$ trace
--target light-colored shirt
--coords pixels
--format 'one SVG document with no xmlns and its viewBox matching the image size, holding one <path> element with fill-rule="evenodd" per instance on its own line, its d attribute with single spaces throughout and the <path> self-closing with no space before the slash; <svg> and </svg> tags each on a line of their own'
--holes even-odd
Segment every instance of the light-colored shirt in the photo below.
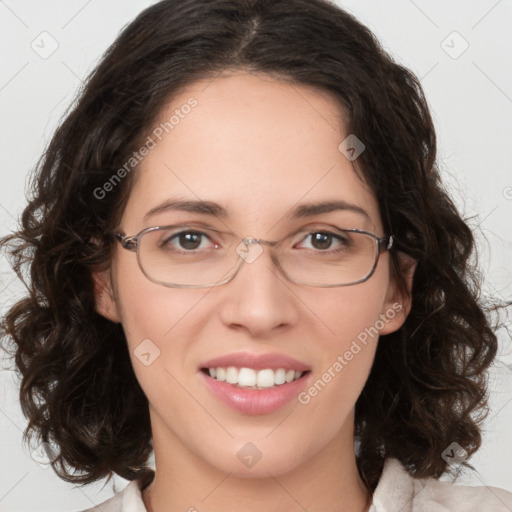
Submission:
<svg viewBox="0 0 512 512">
<path fill-rule="evenodd" d="M 372 504 L 368 512 L 512 512 L 512 493 L 500 488 L 484 486 L 465 486 L 432 478 L 417 479 L 411 476 L 396 458 L 388 458 L 385 462 L 382 474 L 374 493 Z M 120 492 L 108 500 L 96 506 L 81 512 L 147 512 L 141 497 L 141 490 L 152 481 L 155 473 L 153 472 L 131 482 Z"/>
</svg>

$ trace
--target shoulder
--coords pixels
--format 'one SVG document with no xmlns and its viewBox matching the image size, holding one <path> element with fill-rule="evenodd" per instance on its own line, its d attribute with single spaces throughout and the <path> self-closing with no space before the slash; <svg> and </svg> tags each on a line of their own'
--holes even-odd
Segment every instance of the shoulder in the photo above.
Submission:
<svg viewBox="0 0 512 512">
<path fill-rule="evenodd" d="M 512 493 L 500 488 L 485 486 L 472 487 L 449 482 L 440 481 L 434 478 L 424 478 L 418 479 L 411 476 L 398 460 L 390 458 L 386 460 L 381 478 L 374 493 L 372 507 L 369 512 L 392 512 L 396 510 L 403 512 L 512 512 Z"/>
<path fill-rule="evenodd" d="M 93 507 L 79 512 L 147 512 L 143 502 L 141 493 L 144 488 L 153 480 L 155 473 L 152 471 L 144 474 L 137 479 L 132 481 L 121 491 L 117 493 L 112 497 L 102 503 L 97 504 Z"/>
</svg>

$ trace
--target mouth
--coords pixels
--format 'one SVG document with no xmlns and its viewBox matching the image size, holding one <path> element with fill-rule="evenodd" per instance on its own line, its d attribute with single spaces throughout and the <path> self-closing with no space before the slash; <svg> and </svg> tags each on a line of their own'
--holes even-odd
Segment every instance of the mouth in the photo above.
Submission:
<svg viewBox="0 0 512 512">
<path fill-rule="evenodd" d="M 203 381 L 213 398 L 241 413 L 255 415 L 270 414 L 293 402 L 308 384 L 312 371 L 311 367 L 298 360 L 285 355 L 276 353 L 258 354 L 242 352 L 234 353 L 204 362 L 198 369 Z"/>
<path fill-rule="evenodd" d="M 291 369 L 280 368 L 272 369 L 274 368 L 257 369 L 246 367 L 239 368 L 234 366 L 225 367 L 219 366 L 217 367 L 201 368 L 201 371 L 206 375 L 219 382 L 224 382 L 238 388 L 256 390 L 265 390 L 281 386 L 298 380 L 307 374 L 310 370 L 302 371 Z"/>
<path fill-rule="evenodd" d="M 232 409 L 244 414 L 270 414 L 293 402 L 308 384 L 312 370 L 310 366 L 288 355 L 275 352 L 270 352 L 257 354 L 253 352 L 235 352 L 226 355 L 205 361 L 198 367 L 198 372 L 212 397 Z"/>
</svg>

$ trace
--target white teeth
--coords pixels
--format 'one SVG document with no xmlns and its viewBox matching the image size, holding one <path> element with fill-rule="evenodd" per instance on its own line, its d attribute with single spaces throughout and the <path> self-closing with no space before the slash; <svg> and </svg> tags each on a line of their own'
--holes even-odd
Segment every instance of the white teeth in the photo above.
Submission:
<svg viewBox="0 0 512 512">
<path fill-rule="evenodd" d="M 295 376 L 295 371 L 293 370 L 287 370 L 285 378 L 287 383 L 291 382 L 294 380 Z"/>
<path fill-rule="evenodd" d="M 303 372 L 292 370 L 287 370 L 280 368 L 275 370 L 271 369 L 256 370 L 245 367 L 241 368 L 231 367 L 217 367 L 208 369 L 210 377 L 220 381 L 224 381 L 228 383 L 242 388 L 265 389 L 291 382 L 300 378 L 303 374 Z"/>
<path fill-rule="evenodd" d="M 248 387 L 255 386 L 257 381 L 257 376 L 255 370 L 248 368 L 241 368 L 239 372 L 235 369 L 237 374 L 233 383 L 243 387 Z"/>
<path fill-rule="evenodd" d="M 286 381 L 286 372 L 283 368 L 279 369 L 275 372 L 275 384 L 278 385 L 284 384 Z"/>
<path fill-rule="evenodd" d="M 257 386 L 260 387 L 266 387 L 264 388 L 273 387 L 275 384 L 275 378 L 274 371 L 270 369 L 266 369 L 258 372 L 257 377 Z"/>
<path fill-rule="evenodd" d="M 226 379 L 226 371 L 224 368 L 218 367 L 220 368 L 216 368 L 216 376 L 215 378 L 219 381 L 225 381 Z"/>
<path fill-rule="evenodd" d="M 230 384 L 237 384 L 238 382 L 238 372 L 237 368 L 233 367 L 228 367 L 226 371 L 226 381 Z"/>
</svg>

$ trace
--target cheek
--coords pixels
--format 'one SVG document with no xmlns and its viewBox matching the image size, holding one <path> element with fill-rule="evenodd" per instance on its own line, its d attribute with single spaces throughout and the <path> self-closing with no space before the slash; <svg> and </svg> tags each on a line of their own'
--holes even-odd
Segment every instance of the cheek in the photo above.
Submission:
<svg viewBox="0 0 512 512">
<path fill-rule="evenodd" d="M 314 297 L 310 296 L 309 303 L 314 304 L 314 309 L 319 319 L 319 323 L 324 325 L 323 330 L 326 334 L 322 337 L 329 346 L 335 346 L 338 350 L 349 347 L 351 341 L 358 339 L 364 341 L 366 332 L 368 338 L 376 338 L 375 333 L 382 327 L 380 321 L 381 315 L 385 310 L 387 287 L 387 280 L 378 275 L 374 275 L 370 280 L 353 286 L 328 289 Z"/>
<path fill-rule="evenodd" d="M 327 289 L 322 293 L 315 296 L 314 303 L 312 296 L 304 299 L 314 306 L 316 330 L 315 347 L 318 359 L 317 374 L 313 383 L 313 388 L 308 390 L 304 402 L 317 395 L 323 394 L 323 400 L 316 400 L 316 407 L 328 407 L 342 403 L 352 407 L 365 383 L 372 366 L 378 341 L 379 332 L 385 324 L 385 318 L 382 314 L 385 309 L 386 290 L 387 277 L 376 274 L 367 282 L 345 288 Z M 344 414 L 341 409 L 337 408 L 340 414 Z"/>
<path fill-rule="evenodd" d="M 172 372 L 178 360 L 182 366 L 187 364 L 187 348 L 198 338 L 199 322 L 193 321 L 194 315 L 201 307 L 201 302 L 206 290 L 184 290 L 165 287 L 149 281 L 140 271 L 135 260 L 136 269 L 130 261 L 124 261 L 119 266 L 118 276 L 122 276 L 117 285 L 117 303 L 130 354 L 135 372 L 141 384 L 145 383 L 152 386 L 156 368 L 168 368 Z"/>
<path fill-rule="evenodd" d="M 122 253 L 117 261 L 116 270 L 117 295 L 116 302 L 124 329 L 131 347 L 146 338 L 162 339 L 173 326 L 177 319 L 186 314 L 187 309 L 192 309 L 194 300 L 194 294 L 187 294 L 182 290 L 162 286 L 151 281 L 143 274 L 139 267 L 134 253 Z"/>
<path fill-rule="evenodd" d="M 201 328 L 196 316 L 201 307 L 201 297 L 196 290 L 174 290 L 156 285 L 158 289 L 154 288 L 149 281 L 144 287 L 138 287 L 136 295 L 124 295 L 122 321 L 135 375 L 150 404 L 166 419 L 164 423 L 179 431 L 180 418 L 189 418 L 192 411 L 196 416 L 202 413 L 199 407 L 191 409 L 191 400 L 186 390 L 192 387 L 195 371 L 190 359 L 191 349 L 200 337 Z M 124 292 L 128 292 L 130 286 L 126 285 Z"/>
</svg>

